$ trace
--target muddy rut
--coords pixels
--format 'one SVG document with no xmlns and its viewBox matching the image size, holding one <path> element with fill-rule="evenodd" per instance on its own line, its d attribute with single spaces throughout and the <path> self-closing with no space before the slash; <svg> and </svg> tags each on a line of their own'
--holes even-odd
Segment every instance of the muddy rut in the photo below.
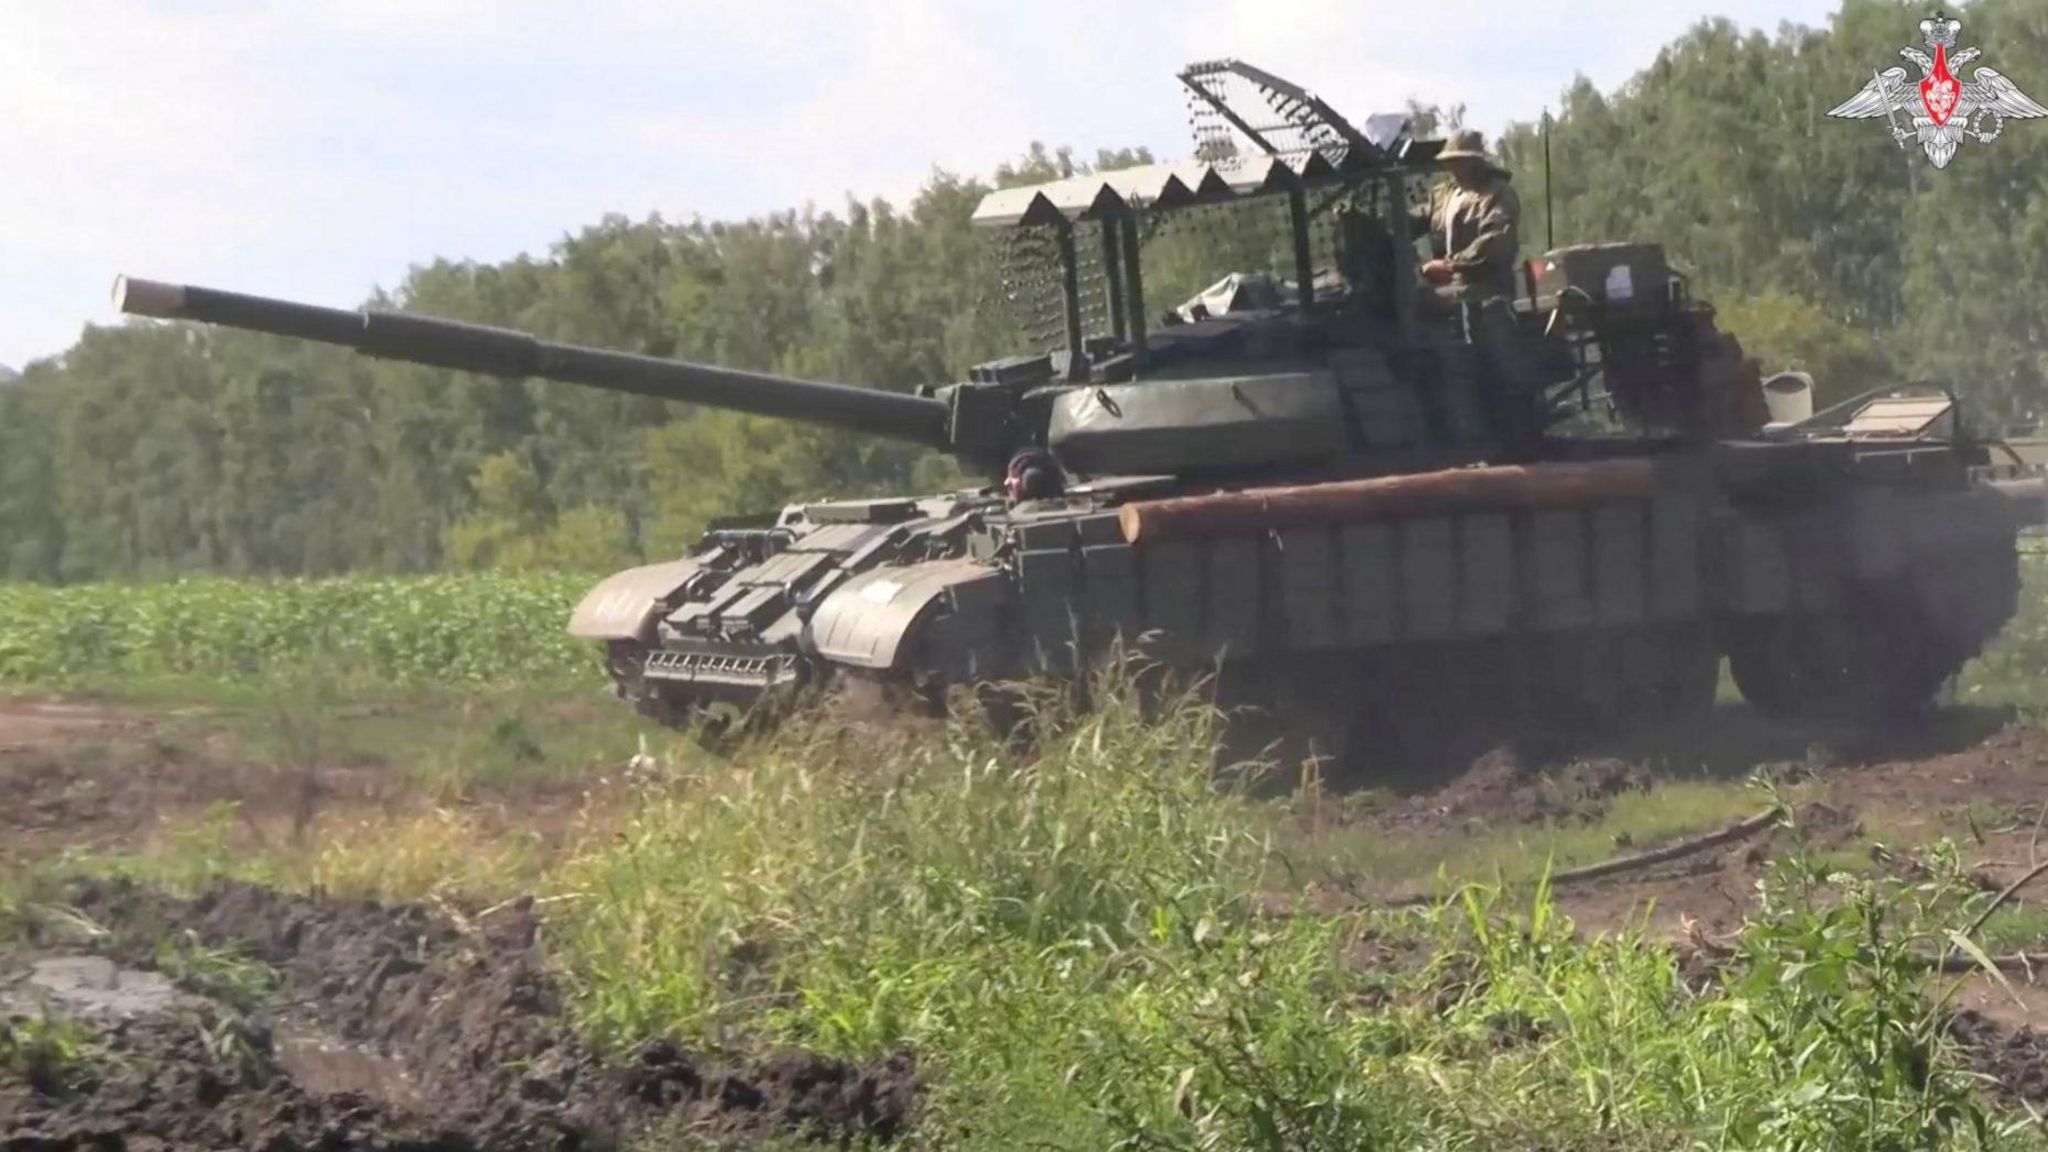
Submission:
<svg viewBox="0 0 2048 1152">
<path fill-rule="evenodd" d="M 907 1054 L 860 1066 L 792 1050 L 722 1061 L 661 1041 L 609 1059 L 586 1044 L 565 1019 L 561 991 L 540 960 L 533 910 L 521 902 L 469 923 L 421 907 L 299 897 L 252 885 L 227 885 L 188 902 L 123 883 L 90 882 L 69 892 L 71 906 L 110 933 L 100 941 L 113 977 L 135 983 L 159 941 L 184 935 L 215 945 L 235 944 L 275 969 L 280 983 L 263 1008 L 245 1015 L 187 995 L 141 1010 L 70 991 L 66 1008 L 94 1021 L 106 1051 L 65 1084 L 39 1083 L 0 1073 L 0 1149 L 173 1148 L 606 1149 L 644 1135 L 703 1145 L 744 1146 L 767 1136 L 802 1135 L 829 1142 L 890 1139 L 913 1123 L 919 1092 L 916 1068 Z M 19 1012 L 28 980 L 18 979 L 11 995 Z"/>
</svg>

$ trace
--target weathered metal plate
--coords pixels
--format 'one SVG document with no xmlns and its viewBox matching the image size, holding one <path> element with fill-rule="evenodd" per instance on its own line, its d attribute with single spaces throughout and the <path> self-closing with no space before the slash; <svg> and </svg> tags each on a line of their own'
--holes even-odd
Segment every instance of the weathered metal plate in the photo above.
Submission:
<svg viewBox="0 0 2048 1152">
<path fill-rule="evenodd" d="M 1595 562 L 1595 619 L 1604 626 L 1642 623 L 1647 615 L 1648 591 L 1646 584 L 1647 534 L 1644 522 L 1646 505 L 1630 502 L 1597 506 L 1592 515 Z"/>
<path fill-rule="evenodd" d="M 1682 496 L 1668 496 L 1657 499 L 1651 506 L 1650 581 L 1650 611 L 1656 618 L 1665 619 L 1694 616 L 1702 611 L 1700 564 L 1701 509 L 1697 500 Z"/>
<path fill-rule="evenodd" d="M 1300 528 L 1280 533 L 1281 599 L 1290 646 L 1303 651 L 1335 646 L 1345 641 L 1335 616 L 1339 604 L 1335 530 L 1328 528 Z"/>
<path fill-rule="evenodd" d="M 1084 473 L 1120 471 L 1169 471 L 1196 458 L 1217 469 L 1321 460 L 1339 455 L 1347 449 L 1345 411 L 1332 373 L 1318 370 L 1250 376 L 1154 381 L 1075 390 L 1055 397 L 1048 432 L 1049 444 L 1068 468 Z"/>
<path fill-rule="evenodd" d="M 1156 546 L 1134 550 L 1139 557 L 1145 622 L 1147 628 L 1160 630 L 1175 647 L 1190 647 L 1201 634 L 1205 601 L 1205 545 L 1200 542 L 1170 542 Z"/>
<path fill-rule="evenodd" d="M 1208 550 L 1207 625 L 1207 656 L 1227 653 L 1231 657 L 1247 656 L 1259 650 L 1262 596 L 1259 547 L 1260 539 L 1243 537 L 1213 541 Z"/>
<path fill-rule="evenodd" d="M 1341 552 L 1344 568 L 1344 586 L 1349 640 L 1362 647 L 1391 642 L 1396 636 L 1399 616 L 1396 600 L 1398 550 L 1394 527 L 1384 524 L 1350 526 L 1341 530 Z"/>
<path fill-rule="evenodd" d="M 862 668 L 885 669 L 897 666 L 904 644 L 924 613 L 949 589 L 978 581 L 1001 582 L 1001 573 L 968 560 L 950 559 L 910 566 L 877 569 L 857 575 L 818 605 L 809 625 L 814 649 L 827 660 Z"/>
<path fill-rule="evenodd" d="M 1468 636 L 1494 635 L 1509 628 L 1513 612 L 1516 569 L 1510 516 L 1503 514 L 1484 514 L 1462 517 L 1459 522 L 1459 540 L 1461 579 L 1460 628 Z"/>
<path fill-rule="evenodd" d="M 568 628 L 569 634 L 580 639 L 653 641 L 658 601 L 674 592 L 699 571 L 699 563 L 689 558 L 628 569 L 607 577 L 586 594 L 573 611 Z"/>
<path fill-rule="evenodd" d="M 1446 639 L 1454 633 L 1458 616 L 1457 543 L 1456 520 L 1446 516 L 1401 523 L 1401 560 L 1402 634 L 1406 639 Z"/>
<path fill-rule="evenodd" d="M 1136 551 L 1120 542 L 1082 549 L 1082 590 L 1091 627 L 1099 634 L 1093 637 L 1098 643 L 1118 639 L 1134 644 L 1143 630 L 1140 594 L 1140 573 Z"/>
<path fill-rule="evenodd" d="M 1579 509 L 1539 511 L 1530 517 L 1535 605 L 1535 621 L 1539 627 L 1557 629 L 1585 627 L 1593 624 L 1595 608 L 1592 597 L 1586 515 Z"/>
<path fill-rule="evenodd" d="M 1730 610 L 1749 613 L 1783 612 L 1789 610 L 1794 601 L 1792 561 L 1780 526 L 1773 522 L 1741 521 L 1731 531 L 1734 556 L 1733 574 L 1736 580 Z"/>
<path fill-rule="evenodd" d="M 1944 396 L 1932 397 L 1887 397 L 1874 400 L 1862 407 L 1844 426 L 1844 432 L 1852 438 L 1908 438 L 1922 435 L 1952 410 L 1954 403 Z"/>
</svg>

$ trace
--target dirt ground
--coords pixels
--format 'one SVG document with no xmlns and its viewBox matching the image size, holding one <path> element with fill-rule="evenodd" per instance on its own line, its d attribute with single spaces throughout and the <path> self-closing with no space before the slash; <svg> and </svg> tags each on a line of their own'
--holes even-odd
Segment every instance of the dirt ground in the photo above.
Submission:
<svg viewBox="0 0 2048 1152">
<path fill-rule="evenodd" d="M 1889 744 L 1877 743 L 1799 760 L 1758 761 L 1790 786 L 1804 785 L 1817 798 L 1796 808 L 1794 833 L 1772 827 L 1713 848 L 1607 878 L 1561 886 L 1559 899 L 1582 927 L 1615 928 L 1648 912 L 1653 928 L 1724 934 L 1738 925 L 1769 860 L 1790 850 L 1795 835 L 1809 852 L 1859 852 L 1893 869 L 1912 869 L 1915 848 L 1948 834 L 1962 845 L 1966 865 L 1980 886 L 1996 890 L 2048 855 L 2048 830 L 2035 837 L 2048 793 L 2048 733 L 2024 727 L 1964 725 L 1947 733 L 1905 733 Z M 1654 784 L 1658 774 L 1640 763 L 1594 759 L 1574 764 L 1566 776 L 1593 807 L 1622 791 Z M 1508 770 L 1477 771 L 1452 789 L 1467 794 L 1476 789 L 1513 818 L 1555 818 L 1559 814 L 1531 807 L 1529 775 Z M 1617 847 L 1617 855 L 1656 847 L 1646 844 Z M 1878 844 L 1889 845 L 1890 857 L 1877 858 Z"/>
<path fill-rule="evenodd" d="M 350 748 L 331 749 L 312 762 L 281 763 L 281 757 L 252 747 L 250 720 L 218 718 L 208 707 L 153 709 L 71 700 L 0 698 L 0 863 L 48 858 L 60 852 L 103 854 L 138 849 L 172 828 L 189 827 L 219 805 L 233 804 L 237 825 L 254 841 L 299 835 L 316 821 L 341 822 L 424 809 L 447 798 L 428 794 L 405 764 Z M 504 787 L 488 783 L 465 791 L 460 806 L 486 832 L 510 827 L 547 834 L 561 833 L 595 790 L 619 781 L 536 777 Z M 339 708 L 335 723 L 345 727 L 391 709 L 368 705 Z"/>
<path fill-rule="evenodd" d="M 769 1052 L 737 1064 L 714 1063 L 667 1043 L 648 1044 L 621 1061 L 602 1059 L 574 1034 L 563 1017 L 560 991 L 539 959 L 531 903 L 519 902 L 471 920 L 411 906 L 294 897 L 252 885 L 225 885 L 195 900 L 177 900 L 122 882 L 81 882 L 66 893 L 66 905 L 111 933 L 88 958 L 53 949 L 11 958 L 13 996 L 40 995 L 105 1027 L 113 1051 L 83 1090 L 53 1096 L 0 1077 L 0 1148 L 186 1147 L 512 1149 L 608 1148 L 635 1134 L 743 1141 L 768 1131 L 796 1131 L 828 1139 L 893 1136 L 911 1121 L 917 1101 L 916 1067 L 906 1055 L 860 1067 L 800 1052 Z M 279 974 L 281 984 L 262 1009 L 244 1014 L 216 1000 L 169 991 L 145 969 L 161 939 L 182 938 L 238 947 Z"/>
<path fill-rule="evenodd" d="M 744 1144 L 770 1132 L 885 1139 L 914 1122 L 921 1084 L 908 1053 L 861 1067 L 793 1051 L 715 1059 L 663 1043 L 605 1060 L 573 1034 L 537 945 L 538 921 L 524 900 L 468 911 L 314 898 L 235 884 L 190 901 L 106 881 L 76 883 L 64 902 L 107 933 L 89 948 L 60 936 L 0 951 L 0 1014 L 29 1015 L 48 1002 L 91 1024 L 109 1054 L 65 1093 L 0 1070 L 0 1150 L 180 1147 L 602 1149 L 650 1132 Z M 1447 783 L 1359 813 L 1363 832 L 1428 838 L 1598 820 L 1619 798 L 1676 777 L 1734 780 L 1761 766 L 1802 789 L 1798 833 L 1821 851 L 1866 852 L 1878 840 L 1902 846 L 1889 866 L 1912 868 L 1911 845 L 1954 834 L 1986 888 L 2007 884 L 2048 851 L 2037 831 L 2048 779 L 2048 734 L 1964 710 L 1912 731 L 1863 740 L 1775 728 L 1738 709 L 1644 743 L 1551 756 L 1493 752 Z M 0 700 L 0 862 L 133 848 L 222 801 L 235 801 L 252 827 L 417 802 L 394 765 L 363 760 L 276 770 L 208 737 L 191 715 L 58 700 Z M 1788 847 L 1784 830 L 1766 828 L 1655 864 L 1557 888 L 1559 905 L 1588 932 L 1639 921 L 1648 907 L 1653 930 L 1711 940 L 1739 925 L 1767 860 Z M 1965 987 L 1956 1029 L 2010 1097 L 2048 1105 L 2047 984 L 2016 973 L 2011 994 L 1983 980 Z M 275 972 L 280 985 L 253 1007 L 178 991 L 153 971 L 156 946 L 169 937 L 242 950 Z M 544 825 L 568 803 L 562 788 L 541 784 L 463 801 Z M 1400 894 L 1352 891 L 1347 899 L 1369 902 Z M 1658 843 L 1623 843 L 1617 855 L 1658 848 Z"/>
<path fill-rule="evenodd" d="M 59 924 L 24 944 L 0 948 L 0 1016 L 33 1021 L 50 1008 L 91 1028 L 101 1052 L 72 1083 L 56 1086 L 0 1069 L 0 1150 L 182 1148 L 577 1149 L 618 1147 L 629 1138 L 746 1145 L 769 1133 L 801 1133 L 837 1143 L 857 1137 L 888 1138 L 912 1121 L 920 1093 L 916 1069 L 908 1054 L 860 1067 L 802 1052 L 763 1052 L 723 1061 L 662 1043 L 604 1060 L 573 1033 L 537 945 L 538 924 L 526 900 L 471 911 L 292 896 L 255 885 L 229 885 L 188 902 L 122 882 L 79 882 L 54 902 L 79 915 L 94 939 Z M 239 806 L 238 829 L 250 831 L 433 804 L 395 765 L 356 757 L 280 770 L 190 715 L 56 700 L 0 700 L 0 862 L 137 850 L 226 800 Z M 180 991 L 154 969 L 163 940 L 234 950 L 280 980 L 257 1005 L 239 1004 Z M 461 803 L 529 830 L 557 824 L 582 791 L 538 780 L 510 789 L 483 789 Z"/>
</svg>

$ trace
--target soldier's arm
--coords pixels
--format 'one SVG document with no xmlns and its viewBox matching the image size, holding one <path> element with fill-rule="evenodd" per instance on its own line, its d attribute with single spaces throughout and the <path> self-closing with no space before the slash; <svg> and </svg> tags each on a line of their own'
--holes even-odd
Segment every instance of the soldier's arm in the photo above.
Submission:
<svg viewBox="0 0 2048 1152">
<path fill-rule="evenodd" d="M 1512 262 L 1519 246 L 1517 228 L 1518 206 L 1512 190 L 1503 189 L 1484 198 L 1479 209 L 1479 219 L 1476 234 L 1468 244 L 1447 258 L 1455 271 L 1467 271 L 1495 264 L 1505 265 Z"/>
</svg>

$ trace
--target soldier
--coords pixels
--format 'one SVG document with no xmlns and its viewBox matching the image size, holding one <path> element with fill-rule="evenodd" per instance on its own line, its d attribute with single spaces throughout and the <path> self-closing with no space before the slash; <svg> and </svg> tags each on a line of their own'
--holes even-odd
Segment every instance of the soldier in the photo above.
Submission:
<svg viewBox="0 0 2048 1152">
<path fill-rule="evenodd" d="M 1433 190 L 1430 206 L 1413 220 L 1416 233 L 1429 233 L 1445 254 L 1422 265 L 1424 315 L 1457 316 L 1465 338 L 1476 347 L 1487 412 L 1494 434 L 1510 453 L 1530 447 L 1541 433 L 1536 411 L 1539 384 L 1529 374 L 1512 312 L 1516 292 L 1515 273 L 1519 244 L 1520 201 L 1510 185 L 1511 174 L 1486 157 L 1482 134 L 1470 129 L 1455 132 L 1437 157 L 1450 174 L 1450 182 Z"/>
<path fill-rule="evenodd" d="M 1515 296 L 1514 268 L 1518 249 L 1519 199 L 1510 185 L 1511 174 L 1486 157 L 1482 134 L 1470 129 L 1455 132 L 1438 156 L 1451 177 L 1451 183 L 1434 191 L 1429 208 L 1417 213 L 1413 223 L 1416 234 L 1431 234 L 1442 239 L 1444 255 L 1424 263 L 1420 272 L 1441 300 L 1478 303 L 1497 297 L 1511 299 Z"/>
</svg>

